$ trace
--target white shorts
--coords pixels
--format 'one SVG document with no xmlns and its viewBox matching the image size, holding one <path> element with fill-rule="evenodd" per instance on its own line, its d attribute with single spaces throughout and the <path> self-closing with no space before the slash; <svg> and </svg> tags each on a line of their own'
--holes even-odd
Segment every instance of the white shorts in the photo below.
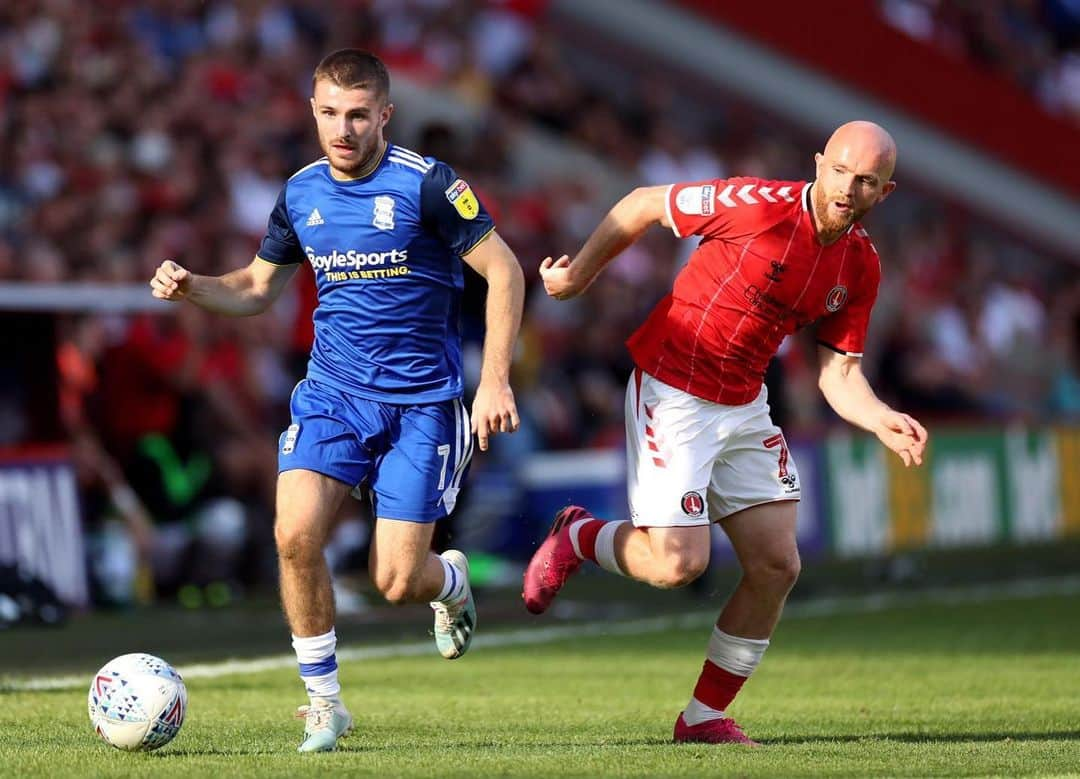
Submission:
<svg viewBox="0 0 1080 779">
<path fill-rule="evenodd" d="M 754 401 L 737 407 L 713 403 L 674 388 L 644 372 L 636 369 L 628 384 L 626 399 L 627 470 L 628 496 L 631 518 L 635 526 L 666 527 L 707 525 L 749 507 L 775 501 L 800 499 L 799 477 L 781 430 L 771 421 L 765 386 Z"/>
</svg>

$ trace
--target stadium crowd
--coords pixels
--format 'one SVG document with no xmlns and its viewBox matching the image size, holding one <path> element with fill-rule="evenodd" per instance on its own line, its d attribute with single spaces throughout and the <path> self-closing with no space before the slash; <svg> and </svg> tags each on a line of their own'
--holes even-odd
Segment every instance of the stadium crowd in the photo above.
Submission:
<svg viewBox="0 0 1080 779">
<path fill-rule="evenodd" d="M 432 121 L 413 137 L 390 139 L 453 164 L 481 194 L 531 283 L 514 379 L 524 426 L 519 435 L 497 439 L 486 469 L 517 461 L 528 451 L 614 445 L 621 440 L 624 383 L 631 367 L 622 342 L 662 294 L 688 252 L 670 235 L 655 230 L 620 258 L 581 301 L 553 306 L 536 280 L 539 260 L 575 249 L 608 207 L 591 182 L 569 177 L 529 180 L 515 159 L 514 138 L 522 127 L 548 130 L 595 154 L 629 180 L 649 184 L 736 174 L 786 178 L 811 177 L 812 169 L 789 138 L 730 116 L 698 132 L 675 121 L 682 97 L 658 75 L 616 99 L 574 70 L 544 20 L 544 0 L 495 2 L 403 1 L 114 0 L 101 3 L 44 0 L 0 8 L 0 281 L 86 281 L 144 284 L 163 257 L 202 273 L 222 273 L 251 261 L 283 180 L 318 155 L 308 102 L 311 68 L 323 53 L 344 46 L 368 47 L 384 57 L 393 75 L 450 93 L 484 118 L 472 130 Z M 65 318 L 58 352 L 63 420 L 74 443 L 91 523 L 112 511 L 124 515 L 142 557 L 163 589 L 179 586 L 195 567 L 199 581 L 258 580 L 267 565 L 243 572 L 244 548 L 268 545 L 276 439 L 312 339 L 313 279 L 301 272 L 289 295 L 265 316 L 249 319 L 212 318 L 186 305 L 167 315 L 118 313 Z M 887 400 L 927 419 L 982 417 L 1044 419 L 1080 418 L 1080 284 L 1074 267 L 998 235 L 963 212 L 923 194 L 898 199 L 871 223 L 886 275 L 866 362 Z M 812 336 L 791 339 L 769 375 L 778 422 L 791 430 L 814 430 L 830 422 L 817 390 Z M 467 366 L 479 366 L 482 283 L 470 277 L 466 309 Z M 162 528 L 184 526 L 174 539 Z"/>
<path fill-rule="evenodd" d="M 1002 75 L 1037 97 L 1046 109 L 1080 124 L 1080 5 L 1074 0 L 880 0 L 879 5 L 886 21 L 912 37 L 964 58 Z"/>
</svg>

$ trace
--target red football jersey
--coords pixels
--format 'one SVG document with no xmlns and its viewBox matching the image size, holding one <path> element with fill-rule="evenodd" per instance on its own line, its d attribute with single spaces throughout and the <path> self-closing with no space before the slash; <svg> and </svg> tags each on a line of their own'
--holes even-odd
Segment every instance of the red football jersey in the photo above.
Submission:
<svg viewBox="0 0 1080 779">
<path fill-rule="evenodd" d="M 733 178 L 672 185 L 667 195 L 667 212 L 676 236 L 700 235 L 703 239 L 675 280 L 672 292 L 660 302 L 627 343 L 636 365 L 661 381 L 703 399 L 727 405 L 747 404 L 759 394 L 766 368 L 785 337 L 800 328 L 817 323 L 817 336 L 820 343 L 844 354 L 860 356 L 880 278 L 879 258 L 866 232 L 857 223 L 837 241 L 826 247 L 819 242 L 810 216 L 810 183 L 767 181 L 754 178 Z"/>
</svg>

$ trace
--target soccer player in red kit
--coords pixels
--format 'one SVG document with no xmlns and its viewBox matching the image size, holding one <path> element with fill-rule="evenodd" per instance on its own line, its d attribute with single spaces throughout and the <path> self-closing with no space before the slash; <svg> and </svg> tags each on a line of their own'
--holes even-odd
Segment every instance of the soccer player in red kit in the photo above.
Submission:
<svg viewBox="0 0 1080 779">
<path fill-rule="evenodd" d="M 637 367 L 627 387 L 626 418 L 630 520 L 603 522 L 576 505 L 563 509 L 526 570 L 523 597 L 530 612 L 545 612 L 564 583 L 587 559 L 610 571 L 663 588 L 684 586 L 706 571 L 710 553 L 710 522 L 719 522 L 731 541 L 743 571 L 740 582 L 720 614 L 708 644 L 707 657 L 692 696 L 675 723 L 674 741 L 754 744 L 724 712 L 761 659 L 801 566 L 796 541 L 796 504 L 800 496 L 799 477 L 780 429 L 771 422 L 762 375 L 786 335 L 815 323 L 821 361 L 819 387 L 830 406 L 846 421 L 873 433 L 907 465 L 920 465 L 928 436 L 921 423 L 878 400 L 861 371 L 860 360 L 880 277 L 878 254 L 858 220 L 894 189 L 895 144 L 885 129 L 868 122 L 850 122 L 837 129 L 816 159 L 816 180 L 810 183 L 734 178 L 636 189 L 615 205 L 574 258 L 544 259 L 540 271 L 548 295 L 566 300 L 584 292 L 603 267 L 656 222 L 670 228 L 678 237 L 701 236 L 700 244 L 674 282 L 673 289 L 627 342 Z"/>
</svg>

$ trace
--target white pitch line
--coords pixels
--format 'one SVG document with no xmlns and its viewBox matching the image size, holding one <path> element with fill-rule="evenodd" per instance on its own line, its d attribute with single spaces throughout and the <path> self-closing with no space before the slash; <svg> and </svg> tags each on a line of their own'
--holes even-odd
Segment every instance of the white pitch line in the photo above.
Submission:
<svg viewBox="0 0 1080 779">
<path fill-rule="evenodd" d="M 1080 595 L 1080 575 L 1061 578 L 1020 580 L 1015 582 L 948 588 L 933 588 L 907 592 L 882 593 L 860 596 L 827 597 L 788 604 L 783 617 L 785 621 L 836 615 L 869 613 L 922 604 L 934 605 L 941 604 L 951 605 L 981 602 L 990 599 L 1017 599 L 1054 595 Z M 709 626 L 717 613 L 713 610 L 625 621 L 566 624 L 548 627 L 516 629 L 478 635 L 472 647 L 484 649 L 547 644 L 564 640 L 588 637 L 636 635 Z M 177 668 L 185 679 L 209 678 L 295 668 L 297 659 L 291 653 L 259 658 L 187 665 Z M 432 643 L 428 641 L 346 648 L 337 651 L 337 658 L 341 663 L 433 654 Z M 0 693 L 76 689 L 87 686 L 90 676 L 62 676 L 0 679 Z"/>
</svg>

